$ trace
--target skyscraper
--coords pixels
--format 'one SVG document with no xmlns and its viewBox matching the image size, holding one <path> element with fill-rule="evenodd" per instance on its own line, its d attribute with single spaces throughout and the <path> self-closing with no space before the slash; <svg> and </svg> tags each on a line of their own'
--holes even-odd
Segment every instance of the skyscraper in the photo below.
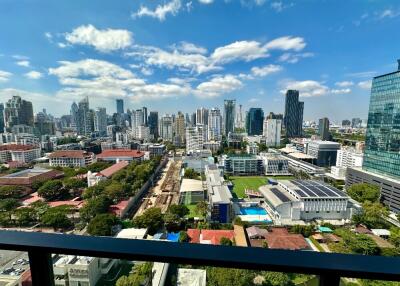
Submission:
<svg viewBox="0 0 400 286">
<path fill-rule="evenodd" d="M 20 125 L 20 124 L 24 125 L 33 126 L 34 120 L 32 102 L 24 100 L 19 96 L 14 96 L 9 100 L 7 101 L 5 106 L 4 113 L 4 119 L 5 129 L 10 130 L 15 125 Z"/>
<path fill-rule="evenodd" d="M 221 113 L 219 108 L 215 107 L 210 110 L 208 117 L 208 140 L 220 141 L 222 136 L 222 120 Z"/>
<path fill-rule="evenodd" d="M 319 135 L 321 140 L 330 140 L 329 123 L 329 119 L 325 117 L 320 119 L 319 120 L 319 126 L 318 124 L 319 131 Z"/>
<path fill-rule="evenodd" d="M 123 99 L 116 99 L 116 105 L 117 113 L 119 114 L 123 114 L 124 112 L 124 103 Z"/>
<path fill-rule="evenodd" d="M 400 178 L 400 60 L 399 63 L 399 69 L 394 72 L 373 78 L 371 92 L 366 135 L 366 140 L 364 156 L 363 169 L 373 172 L 398 178 Z"/>
<path fill-rule="evenodd" d="M 143 118 L 144 118 L 143 114 L 143 110 L 142 109 L 138 109 L 134 111 L 132 111 L 131 120 L 131 122 L 132 130 L 136 130 L 134 129 L 138 127 L 144 125 Z"/>
<path fill-rule="evenodd" d="M 151 137 L 152 135 L 154 139 L 157 139 L 158 137 L 158 112 L 154 111 L 152 111 L 149 113 L 148 122 L 149 130 Z"/>
<path fill-rule="evenodd" d="M 190 119 L 191 123 L 191 126 L 195 126 L 196 124 L 196 112 L 195 112 L 191 114 L 191 121 Z"/>
<path fill-rule="evenodd" d="M 78 106 L 74 101 L 73 104 L 72 103 L 70 112 L 71 118 L 71 127 L 73 127 L 76 131 L 77 129 L 78 114 L 78 110 L 79 110 Z"/>
<path fill-rule="evenodd" d="M 1 102 L 0 104 L 0 133 L 3 133 L 4 131 L 5 124 L 4 123 L 4 106 Z"/>
<path fill-rule="evenodd" d="M 263 133 L 263 129 L 264 113 L 262 109 L 263 108 L 250 108 L 249 112 L 247 113 L 246 120 L 246 130 L 249 136 L 250 135 L 262 135 Z"/>
<path fill-rule="evenodd" d="M 143 117 L 143 124 L 144 126 L 148 126 L 148 112 L 147 107 L 142 107 Z"/>
<path fill-rule="evenodd" d="M 160 135 L 165 141 L 169 141 L 172 142 L 173 140 L 173 121 L 172 116 L 171 116 L 167 114 L 162 117 L 160 121 Z"/>
<path fill-rule="evenodd" d="M 105 136 L 107 132 L 107 119 L 106 108 L 103 108 L 99 107 L 95 110 L 94 117 L 94 131 L 99 133 L 101 136 Z"/>
<path fill-rule="evenodd" d="M 224 123 L 224 133 L 226 136 L 230 133 L 228 132 L 234 132 L 235 114 L 235 112 L 236 100 L 224 100 L 224 119 L 223 117 Z"/>
<path fill-rule="evenodd" d="M 281 136 L 282 120 L 278 119 L 271 119 L 265 118 L 264 123 L 263 131 L 263 135 L 266 139 L 266 145 L 269 146 L 279 146 L 281 141 Z"/>
<path fill-rule="evenodd" d="M 178 146 L 184 144 L 185 140 L 185 118 L 182 112 L 179 111 L 177 116 L 175 120 L 175 133 L 174 144 Z"/>
<path fill-rule="evenodd" d="M 201 150 L 203 149 L 204 139 L 204 125 L 199 124 L 194 127 L 190 127 L 186 128 L 186 151 L 188 152 L 190 151 Z"/>
<path fill-rule="evenodd" d="M 77 130 L 78 135 L 82 135 L 86 136 L 90 135 L 94 128 L 94 114 L 89 108 L 89 102 L 88 97 L 87 97 L 83 99 L 78 103 L 77 120 L 76 124 Z"/>
<path fill-rule="evenodd" d="M 209 112 L 208 109 L 202 107 L 196 110 L 196 124 L 200 124 L 207 125 L 208 123 L 208 116 Z"/>
<path fill-rule="evenodd" d="M 286 137 L 290 138 L 302 136 L 302 126 L 303 120 L 304 102 L 299 102 L 299 91 L 295 90 L 288 90 L 286 93 L 285 104 L 284 123 L 286 131 Z"/>
</svg>

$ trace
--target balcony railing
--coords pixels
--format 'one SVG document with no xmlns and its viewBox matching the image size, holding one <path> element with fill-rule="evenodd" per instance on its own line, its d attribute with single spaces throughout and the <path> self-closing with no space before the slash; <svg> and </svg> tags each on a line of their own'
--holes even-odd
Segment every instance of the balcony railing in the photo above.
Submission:
<svg viewBox="0 0 400 286">
<path fill-rule="evenodd" d="M 10 231 L 0 231 L 0 249 L 22 251 L 28 252 L 33 286 L 54 285 L 53 270 L 51 254 L 66 254 L 129 260 L 148 261 L 222 267 L 295 273 L 314 274 L 320 276 L 320 285 L 339 285 L 341 277 L 345 277 L 400 281 L 400 258 L 392 257 L 323 253 L 307 251 L 274 250 L 261 248 L 218 246 L 197 244 L 177 243 L 147 240 L 119 239 L 107 237 L 97 237 L 57 234 Z"/>
</svg>

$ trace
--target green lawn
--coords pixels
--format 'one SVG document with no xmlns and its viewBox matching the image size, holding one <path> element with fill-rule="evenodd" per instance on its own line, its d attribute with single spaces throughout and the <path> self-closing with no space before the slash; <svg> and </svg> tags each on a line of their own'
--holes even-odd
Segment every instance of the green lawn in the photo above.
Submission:
<svg viewBox="0 0 400 286">
<path fill-rule="evenodd" d="M 267 177 L 273 179 L 278 180 L 285 180 L 294 179 L 294 176 L 281 176 L 277 175 L 279 176 L 269 176 Z"/>
<path fill-rule="evenodd" d="M 190 211 L 190 213 L 185 217 L 190 218 L 192 218 L 197 217 L 201 219 L 204 217 L 200 214 L 197 214 L 196 211 L 196 204 L 189 204 L 191 205 L 186 205 L 186 206 Z"/>
<path fill-rule="evenodd" d="M 257 191 L 260 186 L 267 184 L 267 177 L 263 176 L 253 176 L 251 177 L 231 177 L 229 178 L 232 182 L 234 185 L 233 192 L 233 196 L 239 198 L 244 198 L 245 196 L 245 189 L 249 189 Z"/>
</svg>

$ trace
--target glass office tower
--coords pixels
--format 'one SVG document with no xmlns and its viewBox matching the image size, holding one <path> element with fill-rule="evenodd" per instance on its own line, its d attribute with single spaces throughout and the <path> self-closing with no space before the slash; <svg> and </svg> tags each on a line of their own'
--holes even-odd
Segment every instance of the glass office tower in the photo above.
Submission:
<svg viewBox="0 0 400 286">
<path fill-rule="evenodd" d="M 366 143 L 364 156 L 363 169 L 374 172 L 398 178 L 400 175 L 400 60 L 398 71 L 375 77 L 372 82 L 371 96 L 370 101 L 366 139 Z"/>
<path fill-rule="evenodd" d="M 229 133 L 230 132 L 234 132 L 235 116 L 235 112 L 236 100 L 224 100 L 224 132 L 227 137 Z"/>
<path fill-rule="evenodd" d="M 262 135 L 263 133 L 263 129 L 264 113 L 262 109 L 260 108 L 250 108 L 250 109 L 246 117 L 246 130 L 249 136 L 250 135 Z"/>
</svg>

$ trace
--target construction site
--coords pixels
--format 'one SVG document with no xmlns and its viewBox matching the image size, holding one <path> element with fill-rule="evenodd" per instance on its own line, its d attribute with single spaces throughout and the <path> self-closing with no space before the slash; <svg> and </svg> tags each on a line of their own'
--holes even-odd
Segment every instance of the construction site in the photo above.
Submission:
<svg viewBox="0 0 400 286">
<path fill-rule="evenodd" d="M 145 210 L 149 208 L 154 207 L 160 208 L 162 213 L 166 212 L 171 204 L 179 204 L 180 177 L 182 164 L 182 161 L 169 160 L 169 161 L 163 171 L 160 179 L 149 192 L 145 198 L 143 198 L 141 205 L 135 215 L 136 216 L 141 215 Z"/>
</svg>

